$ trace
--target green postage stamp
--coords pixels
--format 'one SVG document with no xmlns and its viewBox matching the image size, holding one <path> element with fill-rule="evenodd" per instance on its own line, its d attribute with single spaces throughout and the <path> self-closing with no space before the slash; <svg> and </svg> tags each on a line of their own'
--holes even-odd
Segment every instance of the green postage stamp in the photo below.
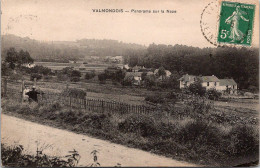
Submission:
<svg viewBox="0 0 260 168">
<path fill-rule="evenodd" d="M 232 2 L 223 1 L 221 4 L 219 26 L 218 35 L 217 39 L 219 43 L 227 43 L 234 44 L 247 45 L 251 46 L 253 30 L 254 18 L 255 9 L 255 5 L 242 3 Z"/>
</svg>

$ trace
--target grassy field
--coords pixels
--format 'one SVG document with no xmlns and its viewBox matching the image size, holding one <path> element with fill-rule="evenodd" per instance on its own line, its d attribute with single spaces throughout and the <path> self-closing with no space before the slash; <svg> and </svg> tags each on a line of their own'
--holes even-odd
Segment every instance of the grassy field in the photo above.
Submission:
<svg viewBox="0 0 260 168">
<path fill-rule="evenodd" d="M 35 66 L 36 65 L 47 67 L 51 69 L 61 69 L 67 67 L 77 67 L 81 65 L 81 63 L 65 63 L 49 62 L 35 62 Z M 87 70 L 92 71 L 90 70 L 95 70 L 96 72 L 100 72 L 105 70 L 107 67 L 111 66 L 111 64 L 101 63 L 87 63 L 89 64 L 84 64 L 84 65 L 86 69 Z"/>
<path fill-rule="evenodd" d="M 258 100 L 229 100 L 228 102 L 216 101 L 205 101 L 196 97 L 182 101 L 178 101 L 173 105 L 167 103 L 161 105 L 161 110 L 150 116 L 130 114 L 121 115 L 116 113 L 102 114 L 89 111 L 84 111 L 67 109 L 59 105 L 58 101 L 48 105 L 43 105 L 29 106 L 25 104 L 21 104 L 12 100 L 8 100 L 2 101 L 3 112 L 17 115 L 27 119 L 33 119 L 33 121 L 47 123 L 77 132 L 82 133 L 86 133 L 104 139 L 121 144 L 133 147 L 178 159 L 188 161 L 199 164 L 203 164 L 216 166 L 223 165 L 227 166 L 240 164 L 253 161 L 258 158 Z M 80 88 L 87 91 L 88 97 L 118 101 L 135 104 L 145 104 L 144 96 L 155 92 L 141 88 L 125 88 L 110 84 L 82 83 L 70 84 L 69 87 L 76 88 Z M 38 82 L 37 86 L 45 92 L 52 91 L 59 92 L 67 86 L 63 83 L 58 83 Z M 19 83 L 9 83 L 8 88 L 19 89 Z M 164 110 L 172 113 L 171 117 L 165 115 Z M 157 94 L 165 94 L 165 92 L 157 92 Z"/>
</svg>

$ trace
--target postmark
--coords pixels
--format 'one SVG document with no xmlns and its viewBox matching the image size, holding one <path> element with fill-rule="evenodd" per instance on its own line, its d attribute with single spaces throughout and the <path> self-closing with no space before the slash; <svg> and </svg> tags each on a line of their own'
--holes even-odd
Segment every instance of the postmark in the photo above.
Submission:
<svg viewBox="0 0 260 168">
<path fill-rule="evenodd" d="M 246 45 L 251 46 L 252 40 L 253 29 L 253 25 L 255 9 L 255 5 L 235 2 L 231 2 L 223 1 L 221 4 L 220 17 L 219 22 L 218 37 L 217 39 L 218 43 L 226 43 L 233 44 Z"/>
<path fill-rule="evenodd" d="M 216 1 L 209 2 L 204 8 L 201 14 L 200 19 L 200 26 L 201 32 L 205 39 L 210 43 L 215 46 L 219 46 L 219 45 L 217 41 L 217 36 L 218 24 L 217 24 L 219 20 L 219 12 L 220 6 L 218 0 L 214 0 Z"/>
</svg>

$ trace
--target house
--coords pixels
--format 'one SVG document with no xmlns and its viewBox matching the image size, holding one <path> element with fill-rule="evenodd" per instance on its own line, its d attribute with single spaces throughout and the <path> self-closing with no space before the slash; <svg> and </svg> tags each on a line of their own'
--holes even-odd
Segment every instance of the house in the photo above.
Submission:
<svg viewBox="0 0 260 168">
<path fill-rule="evenodd" d="M 164 77 L 162 75 L 158 77 L 159 80 L 163 80 L 163 78 L 166 77 L 164 78 L 169 78 L 170 77 L 172 73 L 168 70 L 165 70 L 165 76 Z M 158 76 L 159 69 L 155 69 L 154 74 L 156 75 L 157 74 Z"/>
<path fill-rule="evenodd" d="M 129 65 L 128 64 L 124 64 L 126 65 L 123 65 L 123 69 L 127 69 L 126 70 L 130 69 Z"/>
<path fill-rule="evenodd" d="M 201 80 L 202 86 L 206 88 L 206 90 L 212 89 L 216 89 L 216 91 L 220 84 L 220 80 L 215 76 L 214 75 L 210 76 L 202 76 L 198 78 Z"/>
<path fill-rule="evenodd" d="M 111 58 L 111 61 L 114 63 L 121 63 L 123 60 L 123 56 L 115 56 Z"/>
<path fill-rule="evenodd" d="M 193 83 L 196 81 L 197 77 L 193 75 L 191 75 L 185 74 L 187 75 L 184 75 L 179 79 L 180 83 L 180 87 L 181 89 L 184 88 L 191 86 L 189 85 Z"/>
<path fill-rule="evenodd" d="M 129 79 L 129 77 L 132 81 L 132 84 L 137 86 L 141 85 L 142 77 L 141 79 L 142 73 L 143 72 L 126 72 L 125 79 Z"/>
<path fill-rule="evenodd" d="M 133 67 L 132 70 L 133 72 L 137 72 L 143 68 L 141 66 L 137 66 L 137 65 Z"/>
<path fill-rule="evenodd" d="M 226 93 L 231 94 L 236 94 L 237 92 L 237 83 L 232 79 L 220 79 L 219 85 L 220 86 L 216 89 Z"/>
<path fill-rule="evenodd" d="M 232 79 L 219 79 L 215 76 L 214 75 L 210 76 L 197 76 L 191 75 L 185 74 L 187 75 L 184 75 L 179 79 L 180 83 L 180 87 L 181 89 L 187 87 L 191 86 L 189 85 L 191 84 L 198 80 L 201 82 L 202 86 L 206 88 L 206 90 L 213 89 L 215 89 L 220 92 L 225 93 L 232 94 L 236 94 L 237 92 L 237 83 Z"/>
</svg>

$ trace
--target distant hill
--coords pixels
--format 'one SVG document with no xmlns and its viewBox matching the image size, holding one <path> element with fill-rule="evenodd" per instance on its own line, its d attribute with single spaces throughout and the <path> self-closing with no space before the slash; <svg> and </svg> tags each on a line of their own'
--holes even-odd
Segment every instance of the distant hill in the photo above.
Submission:
<svg viewBox="0 0 260 168">
<path fill-rule="evenodd" d="M 6 54 L 6 50 L 11 47 L 13 47 L 17 50 L 23 49 L 28 51 L 32 57 L 36 60 L 52 59 L 63 60 L 76 60 L 82 58 L 86 56 L 116 56 L 120 55 L 124 56 L 133 51 L 144 50 L 147 48 L 142 45 L 137 44 L 127 43 L 120 42 L 116 40 L 107 40 L 87 39 L 83 39 L 75 41 L 63 41 L 43 42 L 31 39 L 27 37 L 23 38 L 18 36 L 12 35 L 4 35 L 1 37 L 2 49 L 2 59 Z"/>
</svg>

